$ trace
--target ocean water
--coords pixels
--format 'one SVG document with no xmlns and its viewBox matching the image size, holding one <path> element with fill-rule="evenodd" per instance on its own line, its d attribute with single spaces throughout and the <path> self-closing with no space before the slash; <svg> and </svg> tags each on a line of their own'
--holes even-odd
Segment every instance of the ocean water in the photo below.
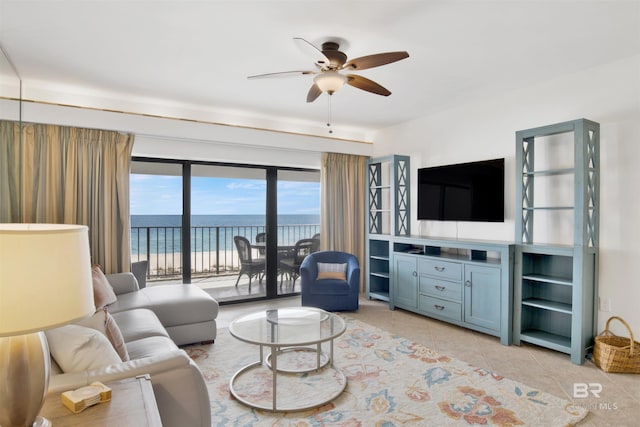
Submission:
<svg viewBox="0 0 640 427">
<path fill-rule="evenodd" d="M 264 232 L 265 222 L 265 215 L 192 215 L 191 234 L 191 250 L 197 252 L 235 250 L 233 239 L 234 235 L 241 235 L 254 242 L 257 233 Z M 181 252 L 182 243 L 181 222 L 181 215 L 131 215 L 131 239 L 132 255 L 135 259 L 139 255 Z M 320 215 L 278 215 L 278 243 L 282 245 L 294 244 L 298 239 L 310 237 L 319 232 Z"/>
<path fill-rule="evenodd" d="M 192 215 L 192 226 L 246 226 L 251 225 L 264 226 L 266 219 L 264 215 Z M 131 227 L 152 227 L 181 226 L 181 215 L 131 215 Z M 319 224 L 320 219 L 320 215 L 278 215 L 278 223 L 282 225 L 303 224 Z"/>
</svg>

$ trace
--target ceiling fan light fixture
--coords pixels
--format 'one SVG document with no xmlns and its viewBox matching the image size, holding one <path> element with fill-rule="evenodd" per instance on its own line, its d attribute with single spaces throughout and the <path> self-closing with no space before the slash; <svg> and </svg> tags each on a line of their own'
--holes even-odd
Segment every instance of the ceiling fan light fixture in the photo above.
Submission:
<svg viewBox="0 0 640 427">
<path fill-rule="evenodd" d="M 347 81 L 347 77 L 335 71 L 325 71 L 318 75 L 314 79 L 314 83 L 319 87 L 321 91 L 327 93 L 332 94 L 340 89 Z"/>
</svg>

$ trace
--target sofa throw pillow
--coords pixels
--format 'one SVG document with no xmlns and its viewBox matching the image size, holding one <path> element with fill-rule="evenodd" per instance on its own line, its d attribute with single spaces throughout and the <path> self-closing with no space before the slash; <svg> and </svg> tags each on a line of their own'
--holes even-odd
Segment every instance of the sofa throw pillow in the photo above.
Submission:
<svg viewBox="0 0 640 427">
<path fill-rule="evenodd" d="M 99 310 L 93 315 L 81 321 L 75 323 L 75 324 L 97 330 L 104 334 L 112 345 L 120 357 L 122 361 L 128 361 L 129 357 L 124 340 L 123 336 L 119 327 L 112 316 L 105 308 Z"/>
<path fill-rule="evenodd" d="M 106 321 L 106 317 L 104 309 L 98 310 L 92 315 L 82 320 L 75 322 L 74 324 L 94 329 L 99 331 L 106 335 L 106 327 L 105 329 Z"/>
<path fill-rule="evenodd" d="M 105 335 L 99 331 L 91 328 L 74 324 L 73 324 L 49 330 L 45 332 L 49 346 L 50 352 L 56 362 L 65 373 L 74 372 L 79 372 L 99 368 L 113 364 L 121 363 L 121 359 Z"/>
<path fill-rule="evenodd" d="M 331 279 L 344 280 L 346 281 L 346 277 L 347 263 L 322 263 L 318 262 L 317 265 L 318 271 L 317 280 Z"/>
<path fill-rule="evenodd" d="M 120 357 L 122 361 L 129 361 L 129 356 L 124 340 L 123 336 L 119 327 L 115 321 L 112 315 L 105 309 L 106 319 L 106 335 L 109 340 Z"/>
<path fill-rule="evenodd" d="M 101 309 L 112 303 L 116 302 L 117 298 L 113 289 L 101 269 L 99 265 L 94 265 L 92 268 L 92 277 L 94 297 L 94 303 L 97 310 Z"/>
</svg>

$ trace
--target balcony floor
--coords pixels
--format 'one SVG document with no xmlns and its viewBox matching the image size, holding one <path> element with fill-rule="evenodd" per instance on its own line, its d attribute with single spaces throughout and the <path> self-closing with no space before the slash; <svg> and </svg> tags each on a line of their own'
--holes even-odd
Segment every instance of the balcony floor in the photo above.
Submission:
<svg viewBox="0 0 640 427">
<path fill-rule="evenodd" d="M 252 280 L 250 289 L 247 275 L 242 276 L 237 287 L 235 285 L 238 275 L 222 275 L 224 276 L 202 277 L 192 278 L 192 285 L 200 287 L 211 295 L 219 302 L 226 302 L 257 298 L 264 298 L 266 295 L 266 287 L 264 281 L 261 285 L 256 279 Z M 277 290 L 279 295 L 292 295 L 300 292 L 300 278 L 298 278 L 294 286 L 291 280 L 284 279 L 281 286 L 278 280 Z M 147 281 L 147 286 L 170 284 L 182 284 L 182 281 L 178 279 L 170 279 L 166 280 L 159 280 Z"/>
</svg>

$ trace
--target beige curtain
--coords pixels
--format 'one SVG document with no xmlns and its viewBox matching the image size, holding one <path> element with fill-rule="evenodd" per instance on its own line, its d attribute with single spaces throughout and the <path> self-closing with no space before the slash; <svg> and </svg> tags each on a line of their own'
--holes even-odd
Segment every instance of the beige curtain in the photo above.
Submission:
<svg viewBox="0 0 640 427">
<path fill-rule="evenodd" d="M 17 160 L 7 165 L 7 171 L 0 173 L 0 181 L 7 181 L 7 194 L 19 194 L 18 216 L 12 213 L 7 218 L 12 222 L 22 222 L 83 224 L 89 226 L 89 233 L 92 261 L 101 265 L 105 272 L 129 271 L 130 265 L 129 182 L 130 162 L 134 136 L 112 131 L 76 128 L 42 124 L 23 123 L 21 144 L 17 144 L 15 122 L 0 122 L 3 136 L 14 129 L 12 141 L 1 146 L 1 153 L 8 152 Z M 16 176 L 20 176 L 19 183 L 10 183 Z M 11 201 L 13 213 L 16 200 L 15 196 Z M 0 186 L 5 191 L 3 182 Z"/>
<path fill-rule="evenodd" d="M 364 291 L 365 263 L 365 225 L 367 217 L 365 209 L 366 167 L 367 157 L 354 155 L 331 153 L 323 153 L 321 171 L 321 242 L 323 250 L 334 250 L 348 252 L 357 256 L 361 269 L 361 290 Z"/>
<path fill-rule="evenodd" d="M 20 127 L 19 122 L 5 121 L 0 121 L 0 223 L 11 223 L 20 222 L 20 151 L 18 142 L 20 139 Z"/>
</svg>

